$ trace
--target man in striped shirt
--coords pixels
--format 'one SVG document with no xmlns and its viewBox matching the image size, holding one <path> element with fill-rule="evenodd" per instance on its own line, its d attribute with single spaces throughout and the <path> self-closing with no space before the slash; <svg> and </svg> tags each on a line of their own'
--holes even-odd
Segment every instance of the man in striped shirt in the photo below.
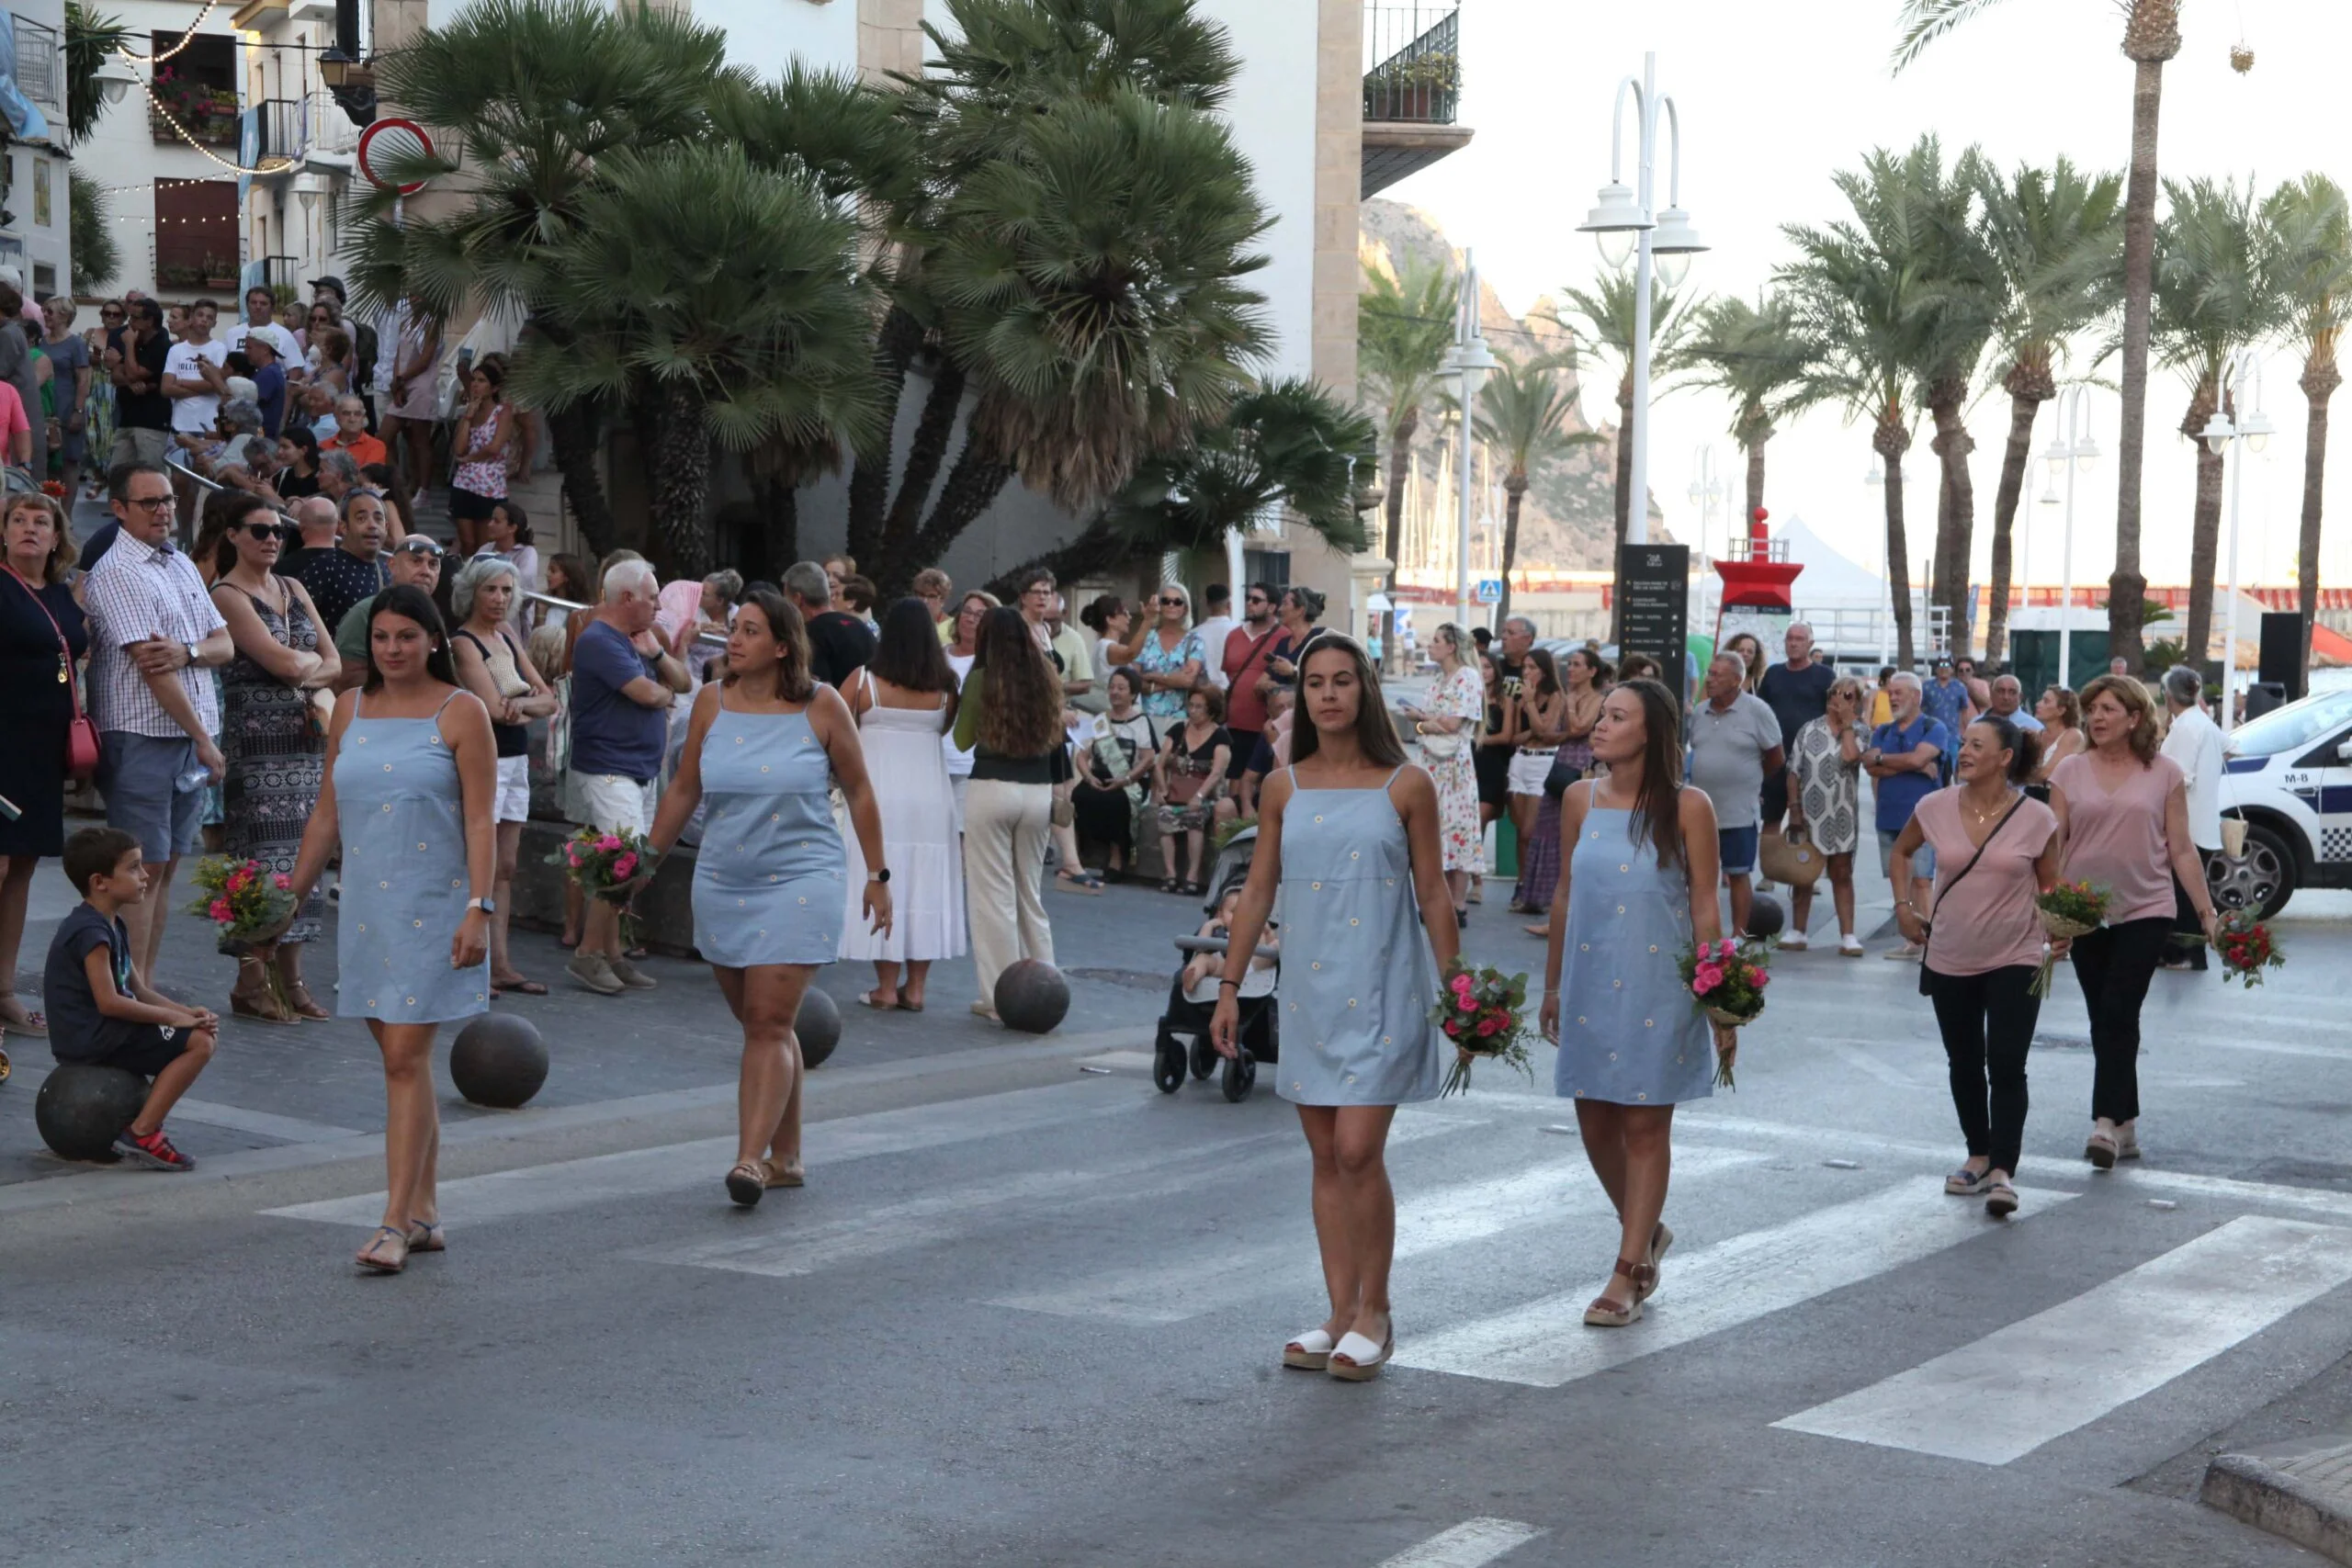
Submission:
<svg viewBox="0 0 2352 1568">
<path fill-rule="evenodd" d="M 101 732 L 99 786 L 106 799 L 108 824 L 137 838 L 149 873 L 149 897 L 122 909 L 139 973 L 153 974 L 170 907 L 170 889 L 179 857 L 197 846 L 205 785 L 223 779 L 226 764 L 212 738 L 220 723 L 212 670 L 229 662 L 233 652 L 231 636 L 197 569 L 175 545 L 173 489 L 162 468 L 136 462 L 117 467 L 108 478 L 119 537 L 84 582 L 91 627 L 89 681 L 93 716 Z"/>
</svg>

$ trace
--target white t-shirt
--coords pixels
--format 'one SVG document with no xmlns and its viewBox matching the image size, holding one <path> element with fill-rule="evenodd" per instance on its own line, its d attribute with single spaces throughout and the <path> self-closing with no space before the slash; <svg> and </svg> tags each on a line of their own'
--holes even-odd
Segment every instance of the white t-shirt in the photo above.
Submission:
<svg viewBox="0 0 2352 1568">
<path fill-rule="evenodd" d="M 1235 617 L 1227 615 L 1212 617 L 1199 623 L 1195 629 L 1202 638 L 1206 654 L 1203 669 L 1206 679 L 1220 690 L 1227 689 L 1228 680 L 1221 666 L 1227 637 L 1238 624 Z"/>
<path fill-rule="evenodd" d="M 968 777 L 974 767 L 974 750 L 961 749 L 956 746 L 952 728 L 941 737 L 948 773 L 953 777 Z M 960 684 L 968 674 L 976 660 L 976 655 L 959 655 L 950 651 L 946 658 Z"/>
<path fill-rule="evenodd" d="M 302 350 L 291 330 L 274 321 L 258 330 L 242 320 L 230 329 L 224 341 L 228 352 L 241 352 L 250 335 L 257 331 L 270 339 L 277 349 L 279 366 L 284 367 L 300 365 L 303 361 Z"/>
<path fill-rule="evenodd" d="M 2188 825 L 2192 840 L 2199 848 L 2210 851 L 2222 847 L 2219 790 L 2225 765 L 2225 745 L 2219 728 L 2200 705 L 2188 708 L 2173 717 L 2161 751 L 2179 766 L 2186 779 Z"/>
<path fill-rule="evenodd" d="M 216 341 L 197 344 L 184 340 L 174 343 L 168 351 L 164 369 L 166 375 L 192 384 L 200 381 L 199 362 L 222 367 L 227 355 L 227 345 Z M 209 434 L 216 425 L 220 399 L 218 395 L 208 393 L 173 400 L 173 428 L 175 433 Z"/>
</svg>

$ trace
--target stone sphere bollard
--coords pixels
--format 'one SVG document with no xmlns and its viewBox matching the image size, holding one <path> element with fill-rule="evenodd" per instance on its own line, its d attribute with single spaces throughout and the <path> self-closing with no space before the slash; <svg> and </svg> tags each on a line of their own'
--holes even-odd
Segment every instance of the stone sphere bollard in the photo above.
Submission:
<svg viewBox="0 0 2352 1568">
<path fill-rule="evenodd" d="M 795 1031 L 806 1069 L 821 1066 L 834 1051 L 841 1038 L 843 1021 L 838 1006 L 829 995 L 812 985 L 805 992 L 796 1018 Z"/>
<path fill-rule="evenodd" d="M 461 1095 L 471 1103 L 497 1109 L 516 1109 L 527 1103 L 544 1085 L 549 1071 L 549 1053 L 537 1028 L 528 1020 L 512 1013 L 492 1012 L 472 1019 L 456 1035 L 449 1060 L 451 1077 Z"/>
<path fill-rule="evenodd" d="M 1764 940 L 1780 934 L 1784 929 L 1786 918 L 1783 907 L 1777 898 L 1770 895 L 1759 893 L 1752 897 L 1746 934 L 1754 939 Z"/>
<path fill-rule="evenodd" d="M 1001 973 L 994 989 L 993 1001 L 999 1017 L 1007 1027 L 1033 1033 L 1049 1032 L 1058 1026 L 1068 1012 L 1070 998 L 1067 980 L 1055 966 L 1035 959 L 1014 963 Z"/>
<path fill-rule="evenodd" d="M 65 1062 L 52 1068 L 38 1091 L 34 1109 L 37 1130 L 43 1142 L 55 1153 L 68 1159 L 107 1162 L 118 1158 L 111 1148 L 119 1133 L 138 1115 L 149 1092 L 146 1080 L 125 1069 L 84 1063 Z"/>
</svg>

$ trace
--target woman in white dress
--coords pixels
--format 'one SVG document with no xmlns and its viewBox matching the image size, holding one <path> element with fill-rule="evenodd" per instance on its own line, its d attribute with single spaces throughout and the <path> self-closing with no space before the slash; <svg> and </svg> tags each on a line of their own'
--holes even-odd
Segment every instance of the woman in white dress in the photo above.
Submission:
<svg viewBox="0 0 2352 1568">
<path fill-rule="evenodd" d="M 922 1012 L 931 963 L 960 956 L 967 951 L 964 886 L 955 799 L 942 739 L 954 725 L 958 682 L 925 602 L 912 597 L 898 600 L 886 613 L 875 658 L 844 683 L 842 695 L 858 723 L 893 874 L 893 919 L 877 933 L 856 904 L 863 892 L 862 853 L 846 837 L 851 896 L 839 949 L 841 958 L 873 962 L 876 985 L 860 998 L 869 1008 Z"/>
</svg>

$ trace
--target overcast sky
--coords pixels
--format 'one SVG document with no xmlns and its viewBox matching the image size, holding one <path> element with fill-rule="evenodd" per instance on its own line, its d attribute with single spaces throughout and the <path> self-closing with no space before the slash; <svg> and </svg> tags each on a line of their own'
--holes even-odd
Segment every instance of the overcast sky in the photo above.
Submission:
<svg viewBox="0 0 2352 1568">
<path fill-rule="evenodd" d="M 1676 99 L 1683 127 L 1682 201 L 1712 249 L 1692 271 L 1693 286 L 1751 294 L 1790 254 L 1780 225 L 1826 220 L 1845 210 L 1829 177 L 1874 145 L 1905 147 L 1926 131 L 1940 135 L 1951 156 L 1975 142 L 2005 167 L 2066 155 L 2084 166 L 2121 168 L 2128 158 L 2132 74 L 2113 0 L 2010 0 L 1940 42 L 1897 79 L 1888 69 L 1898 0 L 1679 1 L 1670 6 L 1568 6 L 1558 0 L 1464 0 L 1464 119 L 1477 134 L 1469 147 L 1383 194 L 1430 212 L 1456 244 L 1475 245 L 1482 273 L 1516 314 L 1565 282 L 1588 280 L 1600 264 L 1589 236 L 1574 233 L 1609 173 L 1609 116 L 1616 82 L 1657 50 L 1660 89 Z M 2165 70 L 2160 164 L 2168 177 L 2255 175 L 2265 190 L 2310 168 L 2352 185 L 2352 115 L 2346 112 L 2352 9 L 2344 0 L 2187 0 L 2182 53 Z M 1866 431 L 1825 410 L 1783 431 L 1770 446 L 1767 502 L 1777 522 L 1796 515 L 1876 571 L 1883 548 L 1883 501 L 1863 480 L 1871 462 Z M 2304 416 L 2299 356 L 2274 349 L 2267 364 L 2267 410 L 2283 432 L 2245 472 L 2243 581 L 2290 581 L 2301 491 Z M 2145 571 L 2154 582 L 2187 581 L 2193 454 L 2176 433 L 2187 407 L 2184 383 L 2152 369 L 2143 505 Z M 1716 468 L 1736 486 L 1742 468 L 1723 399 L 1686 390 L 1657 404 L 1652 435 L 1652 488 L 1679 537 L 1693 537 L 1697 513 L 1688 498 L 1701 446 L 1714 446 Z M 2118 396 L 2100 388 L 2090 398 L 2096 437 L 2108 458 L 2077 488 L 2075 582 L 2102 581 L 2111 567 Z M 2323 571 L 2330 585 L 2352 581 L 2352 388 L 2338 396 Z M 1979 581 L 1983 580 L 2008 408 L 1997 390 L 1973 406 Z M 2035 582 L 2057 582 L 2061 507 L 2023 505 Z M 1907 499 L 1915 563 L 1932 540 L 1934 486 L 1916 483 Z M 1613 418 L 1613 370 L 1586 382 L 1588 418 Z M 2242 37 L 2258 56 L 2251 75 L 2233 73 L 2227 52 Z M 1909 465 L 1916 480 L 1930 473 L 1922 430 Z M 2035 446 L 2052 437 L 2045 409 Z"/>
</svg>

